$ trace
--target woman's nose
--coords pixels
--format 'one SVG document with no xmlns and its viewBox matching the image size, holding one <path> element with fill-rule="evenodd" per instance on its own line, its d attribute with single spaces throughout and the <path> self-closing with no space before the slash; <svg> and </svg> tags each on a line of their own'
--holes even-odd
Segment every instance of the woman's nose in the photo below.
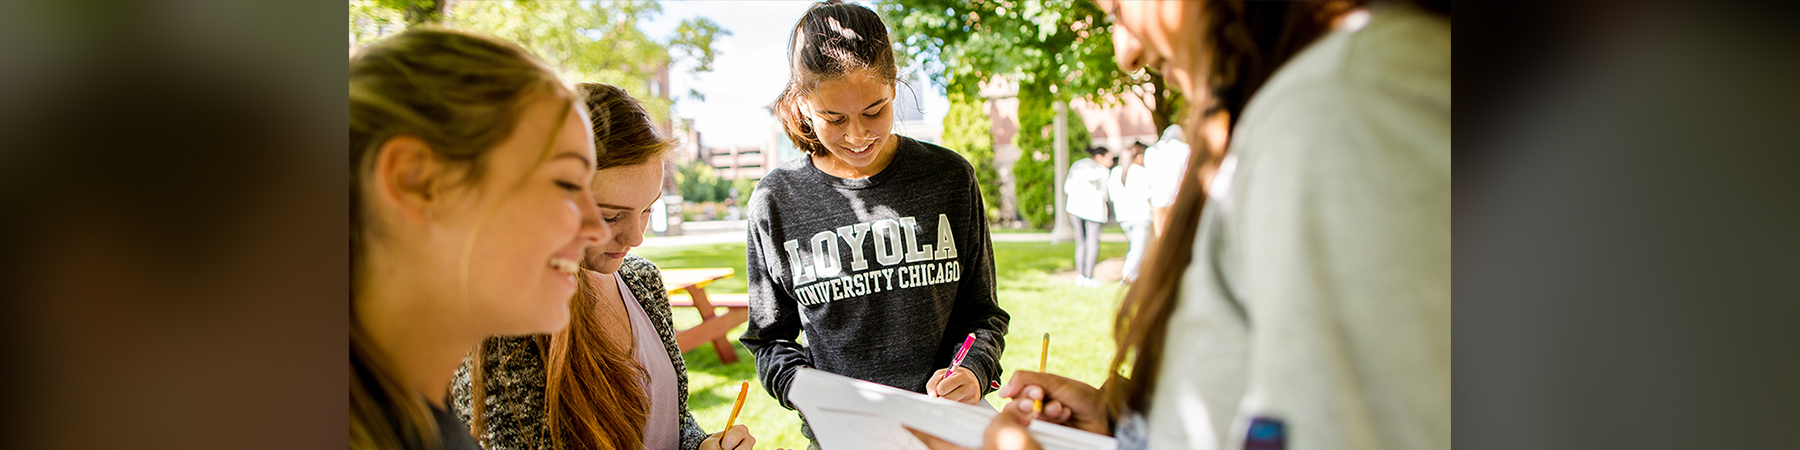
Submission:
<svg viewBox="0 0 1800 450">
<path fill-rule="evenodd" d="M 859 120 L 857 124 L 846 130 L 845 140 L 854 145 L 852 146 L 858 146 L 868 144 L 879 137 L 872 134 L 868 125 Z"/>
<path fill-rule="evenodd" d="M 633 248 L 641 245 L 644 241 L 644 235 L 645 229 L 648 223 L 648 216 L 644 214 L 633 214 L 634 219 L 620 223 L 620 233 L 618 242 L 628 247 Z"/>
<path fill-rule="evenodd" d="M 866 138 L 868 127 L 864 124 L 862 120 L 855 120 L 846 130 L 846 140 L 859 144 L 863 142 Z"/>
</svg>

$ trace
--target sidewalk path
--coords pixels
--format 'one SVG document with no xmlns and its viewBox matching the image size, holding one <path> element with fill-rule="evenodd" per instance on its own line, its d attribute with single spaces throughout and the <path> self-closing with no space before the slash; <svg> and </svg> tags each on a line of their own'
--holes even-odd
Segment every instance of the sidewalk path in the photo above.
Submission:
<svg viewBox="0 0 1800 450">
<path fill-rule="evenodd" d="M 1045 232 L 1040 233 L 990 233 L 991 240 L 997 242 L 1049 242 L 1051 239 L 1051 233 Z M 1101 242 L 1128 242 L 1127 236 L 1122 233 L 1102 233 L 1101 238 Z"/>
<path fill-rule="evenodd" d="M 735 221 L 698 221 L 682 223 L 684 234 L 679 236 L 658 236 L 646 238 L 641 247 L 664 247 L 708 244 L 741 243 L 745 241 L 747 221 L 741 220 Z M 1046 232 L 1038 233 L 990 233 L 993 242 L 1050 242 L 1051 233 Z M 1100 239 L 1104 242 L 1129 242 L 1123 233 L 1103 233 Z"/>
<path fill-rule="evenodd" d="M 747 221 L 741 220 L 734 221 L 694 221 L 682 223 L 683 234 L 678 236 L 661 236 L 647 237 L 641 247 L 664 247 L 708 244 L 741 243 L 745 242 Z"/>
</svg>

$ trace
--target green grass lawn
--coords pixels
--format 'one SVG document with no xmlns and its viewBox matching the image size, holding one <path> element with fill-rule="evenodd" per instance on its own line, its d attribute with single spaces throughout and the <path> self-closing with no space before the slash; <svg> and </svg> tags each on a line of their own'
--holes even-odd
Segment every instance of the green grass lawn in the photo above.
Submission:
<svg viewBox="0 0 1800 450">
<path fill-rule="evenodd" d="M 1109 330 L 1122 290 L 1117 285 L 1095 288 L 1076 287 L 1072 281 L 1051 277 L 1054 272 L 1073 270 L 1073 243 L 1055 245 L 1036 242 L 994 242 L 998 301 L 1011 315 L 1006 352 L 1002 355 L 1003 384 L 1015 369 L 1036 370 L 1041 336 L 1051 332 L 1051 348 L 1047 370 L 1099 386 L 1112 355 L 1112 340 Z M 690 410 L 707 432 L 718 432 L 727 420 L 740 381 L 750 381 L 752 390 L 737 421 L 750 427 L 761 448 L 805 449 L 807 442 L 799 431 L 798 413 L 784 409 L 763 390 L 756 376 L 753 356 L 734 340 L 746 329 L 741 325 L 729 334 L 741 360 L 728 366 L 720 363 L 710 343 L 683 354 L 689 373 Z M 713 283 L 707 292 L 746 292 L 744 243 L 637 249 L 633 251 L 664 268 L 733 267 L 739 275 Z M 691 309 L 675 310 L 675 327 L 684 329 L 700 322 Z M 1122 257 L 1129 245 L 1124 243 L 1102 243 L 1100 259 Z M 986 399 L 997 407 L 1006 401 L 991 395 Z"/>
</svg>

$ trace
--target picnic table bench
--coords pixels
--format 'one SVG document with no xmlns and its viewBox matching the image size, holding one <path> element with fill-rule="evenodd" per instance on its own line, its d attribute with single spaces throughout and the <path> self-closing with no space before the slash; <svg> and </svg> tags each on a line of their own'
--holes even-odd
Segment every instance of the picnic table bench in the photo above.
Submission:
<svg viewBox="0 0 1800 450">
<path fill-rule="evenodd" d="M 661 271 L 672 308 L 681 307 L 691 307 L 696 309 L 701 319 L 701 324 L 676 332 L 676 341 L 681 352 L 686 352 L 704 343 L 711 342 L 720 361 L 726 364 L 736 363 L 738 359 L 735 349 L 726 334 L 738 325 L 746 322 L 748 317 L 748 303 L 746 294 L 707 293 L 705 288 L 714 281 L 734 276 L 734 268 L 696 268 L 691 269 L 665 269 Z M 728 309 L 725 314 L 719 315 L 715 309 L 720 307 Z"/>
</svg>

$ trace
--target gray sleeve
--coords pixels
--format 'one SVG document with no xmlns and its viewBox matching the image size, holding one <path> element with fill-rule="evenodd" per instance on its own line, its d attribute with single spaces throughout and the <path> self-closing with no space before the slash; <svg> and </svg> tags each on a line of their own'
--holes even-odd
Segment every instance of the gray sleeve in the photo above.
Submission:
<svg viewBox="0 0 1800 450">
<path fill-rule="evenodd" d="M 753 353 L 759 379 L 765 390 L 785 408 L 795 409 L 785 398 L 793 376 L 799 368 L 812 365 L 804 347 L 796 341 L 802 330 L 797 302 L 777 281 L 781 262 L 769 260 L 779 257 L 768 235 L 772 222 L 764 189 L 757 189 L 750 204 L 749 213 L 751 225 L 747 233 L 746 275 L 750 315 L 745 333 L 740 337 L 740 342 Z"/>
<path fill-rule="evenodd" d="M 952 348 L 959 348 L 966 335 L 974 332 L 976 339 L 963 363 L 982 380 L 982 394 L 994 391 L 991 382 L 1001 381 L 1002 373 L 1000 358 L 1004 350 L 1010 316 L 997 302 L 995 290 L 995 272 L 990 238 L 979 186 L 971 171 L 969 179 L 970 205 L 970 220 L 974 225 L 970 231 L 962 234 L 968 236 L 968 242 L 960 246 L 963 271 L 955 308 L 951 312 L 945 342 L 954 341 Z"/>
</svg>

